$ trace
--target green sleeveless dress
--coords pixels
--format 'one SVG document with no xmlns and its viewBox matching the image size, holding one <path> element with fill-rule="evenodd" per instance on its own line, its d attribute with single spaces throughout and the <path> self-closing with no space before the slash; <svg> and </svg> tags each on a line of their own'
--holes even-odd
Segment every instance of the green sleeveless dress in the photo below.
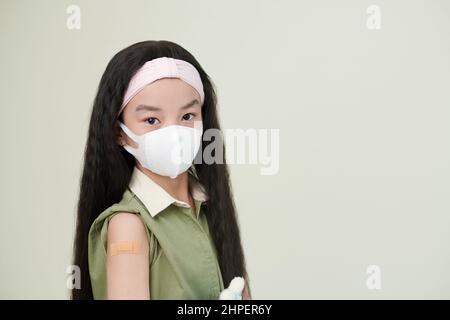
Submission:
<svg viewBox="0 0 450 320">
<path fill-rule="evenodd" d="M 100 214 L 91 225 L 88 241 L 88 254 L 89 270 L 94 299 L 107 299 L 106 264 L 106 254 L 107 228 L 109 220 L 118 212 L 130 212 L 140 215 L 145 224 L 150 248 L 150 273 L 149 277 L 150 299 L 170 299 L 174 300 L 185 299 L 217 299 L 224 287 L 215 247 L 211 237 L 202 201 L 194 198 L 197 214 L 195 218 L 189 207 L 173 202 L 156 215 L 151 215 L 147 208 L 144 204 L 131 189 L 127 188 L 120 202 L 112 205 Z"/>
</svg>

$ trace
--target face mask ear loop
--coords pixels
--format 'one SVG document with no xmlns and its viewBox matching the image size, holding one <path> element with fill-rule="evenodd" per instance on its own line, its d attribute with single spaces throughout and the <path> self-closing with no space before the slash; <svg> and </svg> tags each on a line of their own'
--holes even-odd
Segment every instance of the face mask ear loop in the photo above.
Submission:
<svg viewBox="0 0 450 320">
<path fill-rule="evenodd" d="M 126 134 L 129 137 L 135 142 L 139 144 L 139 140 L 137 135 L 132 132 L 129 128 L 125 126 L 122 122 L 118 121 L 119 125 Z M 129 145 L 123 145 L 124 149 L 128 151 L 130 153 L 135 156 L 137 152 L 138 149 L 134 148 Z"/>
</svg>

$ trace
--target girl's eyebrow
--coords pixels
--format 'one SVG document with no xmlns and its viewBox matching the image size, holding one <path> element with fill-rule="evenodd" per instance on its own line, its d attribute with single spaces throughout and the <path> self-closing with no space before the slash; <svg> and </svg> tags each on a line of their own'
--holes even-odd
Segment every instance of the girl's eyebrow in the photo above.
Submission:
<svg viewBox="0 0 450 320">
<path fill-rule="evenodd" d="M 142 105 L 138 105 L 135 111 L 135 112 L 146 111 L 160 111 L 161 109 L 161 108 L 153 106 L 147 105 L 140 104 Z"/>
<path fill-rule="evenodd" d="M 135 112 L 146 111 L 161 111 L 161 108 L 154 106 L 139 104 L 141 105 L 138 105 L 135 111 Z M 195 104 L 199 104 L 199 101 L 196 99 L 192 100 L 192 101 L 181 107 L 181 109 L 186 109 L 191 107 L 195 105 Z"/>
<path fill-rule="evenodd" d="M 196 99 L 193 100 L 187 104 L 181 107 L 181 109 L 186 109 L 191 107 L 195 105 L 195 104 L 199 104 L 199 101 Z"/>
</svg>

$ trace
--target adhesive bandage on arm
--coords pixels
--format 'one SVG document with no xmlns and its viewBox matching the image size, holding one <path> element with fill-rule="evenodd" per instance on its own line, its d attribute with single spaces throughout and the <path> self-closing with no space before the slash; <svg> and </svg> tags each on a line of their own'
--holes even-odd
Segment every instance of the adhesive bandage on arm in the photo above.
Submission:
<svg viewBox="0 0 450 320">
<path fill-rule="evenodd" d="M 109 255 L 113 256 L 121 254 L 138 254 L 142 252 L 142 242 L 140 241 L 134 240 L 132 241 L 123 241 L 111 243 L 109 250 Z"/>
</svg>

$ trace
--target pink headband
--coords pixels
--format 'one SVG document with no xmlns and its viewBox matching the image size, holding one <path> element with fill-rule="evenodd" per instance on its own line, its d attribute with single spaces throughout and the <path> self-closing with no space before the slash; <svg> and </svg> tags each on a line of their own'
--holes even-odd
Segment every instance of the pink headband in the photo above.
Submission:
<svg viewBox="0 0 450 320">
<path fill-rule="evenodd" d="M 203 105 L 204 97 L 203 85 L 199 74 L 196 68 L 191 64 L 186 61 L 167 57 L 161 57 L 146 62 L 131 79 L 124 96 L 123 102 L 118 114 L 120 114 L 124 108 L 133 97 L 147 85 L 161 78 L 179 78 L 193 87 L 200 94 L 200 104 Z"/>
</svg>

